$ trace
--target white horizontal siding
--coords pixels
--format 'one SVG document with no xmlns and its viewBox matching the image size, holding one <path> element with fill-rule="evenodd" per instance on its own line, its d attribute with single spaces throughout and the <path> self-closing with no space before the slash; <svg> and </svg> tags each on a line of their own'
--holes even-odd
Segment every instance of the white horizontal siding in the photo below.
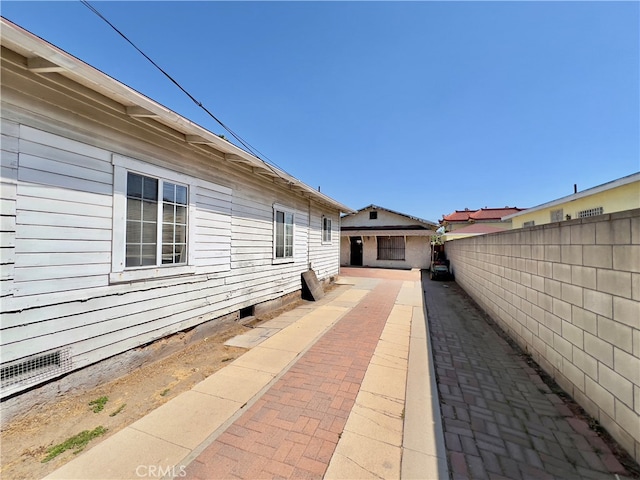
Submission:
<svg viewBox="0 0 640 480">
<path fill-rule="evenodd" d="M 219 272 L 231 270 L 231 225 L 232 195 L 231 190 L 209 183 L 200 182 L 197 188 L 196 196 L 195 241 L 195 250 L 194 255 L 198 273 Z"/>
<path fill-rule="evenodd" d="M 11 70 L 11 74 L 2 78 L 10 83 L 3 99 L 3 123 L 9 115 L 14 140 L 7 143 L 10 155 L 3 154 L 2 174 L 14 178 L 9 188 L 2 190 L 2 214 L 16 218 L 15 231 L 1 231 L 3 259 L 14 262 L 17 276 L 13 293 L 2 299 L 1 361 L 6 362 L 53 349 L 70 346 L 74 367 L 86 365 L 203 322 L 300 289 L 300 273 L 308 268 L 308 251 L 317 247 L 309 242 L 309 201 L 236 163 L 226 162 L 220 153 L 186 144 L 182 135 L 152 121 L 141 122 L 123 115 L 121 106 L 111 109 L 108 102 L 86 90 L 78 96 L 65 78 L 54 84 L 45 76 L 33 75 L 18 66 L 13 68 L 4 61 L 2 71 Z M 188 275 L 116 284 L 108 284 L 112 258 L 113 192 L 113 155 L 135 159 L 157 168 L 168 169 L 193 180 L 189 221 L 192 225 L 190 244 L 196 270 Z M 273 264 L 273 204 L 284 204 L 295 211 L 295 262 Z M 66 90 L 46 105 L 39 99 L 53 88 Z M 318 221 L 313 219 L 324 212 L 313 210 L 312 233 L 320 238 Z M 330 253 L 319 255 L 329 265 Z M 11 220 L 2 220 L 4 226 L 13 227 Z M 60 109 L 54 105 L 65 98 Z"/>
<path fill-rule="evenodd" d="M 111 247 L 111 216 L 112 170 L 109 152 L 26 126 L 21 126 L 16 213 L 16 257 L 14 281 L 15 295 L 34 295 L 106 285 L 110 269 Z M 79 259 L 90 257 L 90 261 L 80 264 Z M 64 264 L 64 258 L 72 262 Z"/>
<path fill-rule="evenodd" d="M 324 279 L 338 274 L 339 270 L 339 255 L 340 247 L 339 240 L 340 236 L 339 227 L 340 223 L 338 215 L 316 208 L 312 210 L 311 221 L 311 230 L 309 235 L 310 249 L 310 261 L 313 269 L 319 279 Z M 322 223 L 323 216 L 331 219 L 331 242 L 322 242 L 323 235 Z"/>
<path fill-rule="evenodd" d="M 0 296 L 4 297 L 13 293 L 13 286 L 15 258 L 16 203 L 17 193 L 17 172 L 19 143 L 18 138 L 20 129 L 16 123 L 3 119 L 0 125 L 2 131 L 0 147 L 0 268 Z"/>
</svg>

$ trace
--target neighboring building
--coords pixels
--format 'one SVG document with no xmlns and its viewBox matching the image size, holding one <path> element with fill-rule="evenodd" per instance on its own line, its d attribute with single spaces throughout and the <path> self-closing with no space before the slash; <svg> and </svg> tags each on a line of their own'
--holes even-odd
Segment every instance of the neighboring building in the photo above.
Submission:
<svg viewBox="0 0 640 480">
<path fill-rule="evenodd" d="M 458 228 L 452 231 L 443 234 L 443 239 L 446 241 L 478 235 L 501 232 L 510 229 L 508 228 L 499 228 L 491 225 L 479 224 L 471 224 L 464 227 Z"/>
<path fill-rule="evenodd" d="M 371 205 L 341 218 L 341 266 L 359 266 L 397 268 L 428 268 L 430 264 L 430 237 L 434 234 L 437 227 L 435 223 L 380 207 Z"/>
<path fill-rule="evenodd" d="M 589 217 L 640 208 L 640 172 L 601 185 L 554 200 L 520 212 L 509 214 L 503 217 L 504 221 L 512 222 L 513 228 L 519 228 L 545 224 L 566 220 Z"/>
<path fill-rule="evenodd" d="M 471 224 L 481 224 L 487 227 L 494 227 L 499 230 L 511 229 L 511 225 L 509 221 L 503 221 L 503 217 L 522 211 L 523 209 L 515 207 L 493 208 L 489 208 L 485 207 L 478 210 L 457 210 L 448 215 L 444 215 L 440 222 L 445 228 L 447 232 L 453 232 L 467 227 Z"/>
<path fill-rule="evenodd" d="M 1 20 L 2 67 L 1 104 L 2 123 L 1 258 L 1 337 L 2 399 L 38 385 L 183 330 L 253 314 L 254 309 L 300 295 L 302 273 L 312 268 L 322 281 L 338 275 L 340 214 L 352 210 L 108 76 L 6 20 Z"/>
</svg>

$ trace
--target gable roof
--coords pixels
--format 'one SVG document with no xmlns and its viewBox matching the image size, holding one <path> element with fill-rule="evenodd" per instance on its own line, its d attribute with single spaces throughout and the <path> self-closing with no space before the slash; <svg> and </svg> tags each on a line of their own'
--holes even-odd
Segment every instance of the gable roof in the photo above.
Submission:
<svg viewBox="0 0 640 480">
<path fill-rule="evenodd" d="M 406 214 L 389 209 L 372 204 L 371 205 L 364 207 L 360 209 L 355 212 L 350 213 L 349 215 L 356 215 L 362 212 L 369 210 L 381 210 L 413 220 L 424 224 L 430 228 L 437 227 L 437 224 L 433 222 L 417 217 Z"/>
<path fill-rule="evenodd" d="M 185 144 L 197 144 L 206 150 L 210 148 L 223 153 L 225 161 L 243 164 L 252 167 L 254 174 L 269 179 L 317 202 L 343 212 L 353 212 L 353 210 L 309 186 L 282 170 L 260 159 L 155 101 L 102 72 L 70 54 L 8 20 L 0 16 L 0 45 L 26 58 L 25 68 L 35 73 L 56 73 L 106 97 L 122 105 L 122 112 L 134 118 L 152 119 L 157 122 L 163 124 L 184 135 Z"/>
</svg>

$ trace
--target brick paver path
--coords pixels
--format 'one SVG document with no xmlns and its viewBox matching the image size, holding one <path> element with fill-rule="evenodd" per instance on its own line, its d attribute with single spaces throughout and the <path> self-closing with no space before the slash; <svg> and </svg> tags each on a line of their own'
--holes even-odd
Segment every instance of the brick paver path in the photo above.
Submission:
<svg viewBox="0 0 640 480">
<path fill-rule="evenodd" d="M 186 479 L 243 478 L 322 478 L 331 458 L 359 390 L 363 378 L 402 283 L 397 280 L 381 280 L 381 283 L 307 351 L 268 391 L 194 460 L 187 468 Z"/>
<path fill-rule="evenodd" d="M 582 420 L 574 416 L 561 398 L 552 392 L 539 376 L 511 346 L 495 332 L 476 307 L 454 282 L 433 282 L 423 281 L 441 405 L 448 460 L 453 479 L 506 479 L 510 480 L 527 479 L 614 479 L 617 472 L 621 478 L 628 474 L 600 437 Z"/>
</svg>

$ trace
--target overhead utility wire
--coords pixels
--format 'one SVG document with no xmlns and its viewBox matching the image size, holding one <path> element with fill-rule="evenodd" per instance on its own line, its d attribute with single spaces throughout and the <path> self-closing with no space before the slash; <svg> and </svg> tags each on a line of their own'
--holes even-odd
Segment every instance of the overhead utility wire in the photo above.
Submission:
<svg viewBox="0 0 640 480">
<path fill-rule="evenodd" d="M 163 74 L 194 102 L 197 106 L 201 108 L 222 127 L 227 131 L 251 153 L 257 158 L 267 165 L 273 172 L 282 178 L 282 176 L 277 172 L 265 161 L 258 155 L 259 151 L 252 147 L 220 120 L 184 88 L 170 75 L 155 62 L 139 48 L 123 33 L 107 19 L 94 7 L 86 0 L 79 1 L 88 8 L 106 23 L 142 55 Z M 275 166 L 282 169 L 273 162 L 269 161 Z"/>
</svg>

